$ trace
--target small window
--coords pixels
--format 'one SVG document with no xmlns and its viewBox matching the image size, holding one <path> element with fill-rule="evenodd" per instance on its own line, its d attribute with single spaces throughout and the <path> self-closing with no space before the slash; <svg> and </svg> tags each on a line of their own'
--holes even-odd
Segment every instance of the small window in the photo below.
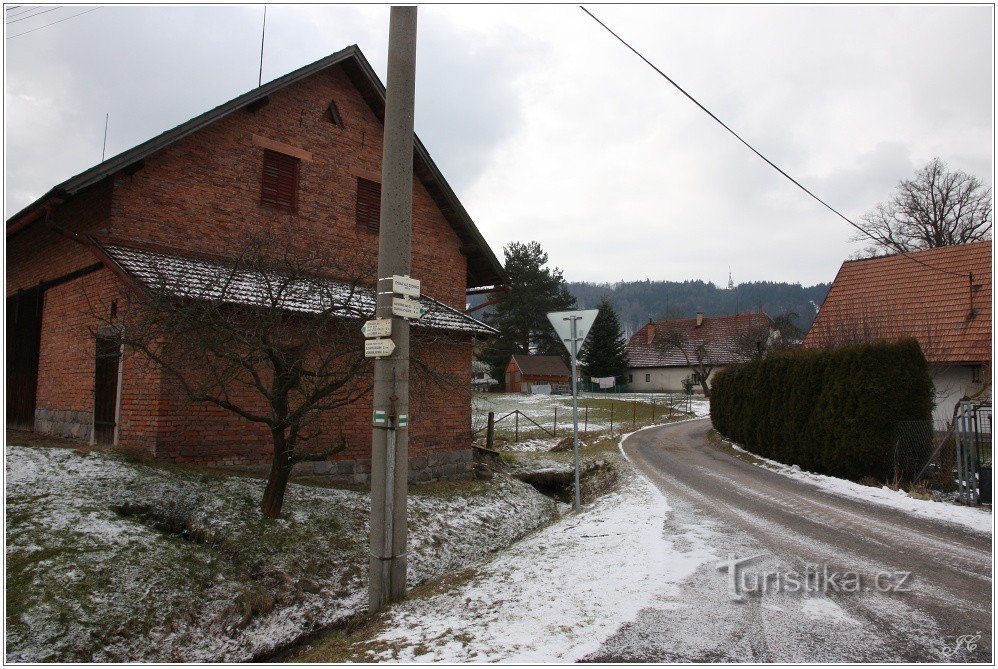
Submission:
<svg viewBox="0 0 998 669">
<path fill-rule="evenodd" d="M 981 383 L 982 370 L 982 366 L 978 365 L 972 367 L 972 383 L 978 384 Z"/>
<path fill-rule="evenodd" d="M 341 116 L 335 103 L 335 101 L 331 101 L 329 105 L 328 110 L 327 118 L 333 123 L 339 127 L 343 129 L 344 124 Z"/>
<path fill-rule="evenodd" d="M 633 374 L 628 374 L 628 383 L 633 383 Z"/>
<path fill-rule="evenodd" d="M 362 178 L 357 179 L 356 226 L 365 231 L 375 234 L 379 232 L 380 224 L 380 210 L 381 184 Z"/>
<path fill-rule="evenodd" d="M 650 373 L 646 373 L 648 374 L 645 374 L 645 381 L 646 383 L 650 383 L 651 379 L 650 377 L 651 377 Z"/>
<path fill-rule="evenodd" d="M 292 213 L 296 214 L 300 159 L 268 149 L 264 149 L 264 156 L 261 195 L 261 204 Z"/>
</svg>

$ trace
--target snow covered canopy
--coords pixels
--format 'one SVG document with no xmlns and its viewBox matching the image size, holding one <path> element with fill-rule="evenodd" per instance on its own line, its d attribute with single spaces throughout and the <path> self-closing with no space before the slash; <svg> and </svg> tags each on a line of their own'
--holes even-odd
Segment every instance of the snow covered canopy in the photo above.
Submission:
<svg viewBox="0 0 998 669">
<path fill-rule="evenodd" d="M 346 318 L 371 318 L 375 311 L 375 293 L 373 288 L 319 277 L 289 277 L 280 273 L 245 269 L 222 262 L 108 243 L 94 242 L 96 248 L 105 261 L 114 264 L 113 268 L 144 289 L 155 291 L 165 291 L 176 296 L 255 306 L 276 306 L 291 312 L 318 314 L 330 309 Z M 422 296 L 418 301 L 429 310 L 417 321 L 412 322 L 415 327 L 489 336 L 498 334 L 497 330 L 430 297 Z"/>
</svg>

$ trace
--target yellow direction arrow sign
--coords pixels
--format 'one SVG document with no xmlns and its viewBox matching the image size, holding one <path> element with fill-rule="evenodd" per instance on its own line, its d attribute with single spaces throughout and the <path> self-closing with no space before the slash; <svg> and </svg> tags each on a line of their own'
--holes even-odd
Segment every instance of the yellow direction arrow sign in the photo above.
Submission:
<svg viewBox="0 0 998 669">
<path fill-rule="evenodd" d="M 373 357 L 377 358 L 390 356 L 395 349 L 395 343 L 390 339 L 369 339 L 365 341 L 365 357 Z"/>
</svg>

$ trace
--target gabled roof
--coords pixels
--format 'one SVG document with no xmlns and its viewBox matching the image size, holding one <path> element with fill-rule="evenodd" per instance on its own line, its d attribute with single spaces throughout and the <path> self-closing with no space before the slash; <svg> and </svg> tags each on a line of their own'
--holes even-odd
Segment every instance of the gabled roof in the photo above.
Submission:
<svg viewBox="0 0 998 669">
<path fill-rule="evenodd" d="M 208 259 L 185 256 L 110 243 L 93 241 L 93 248 L 110 268 L 137 288 L 152 291 L 165 291 L 173 296 L 219 301 L 229 304 L 268 306 L 275 305 L 282 310 L 310 314 L 331 310 L 332 314 L 346 318 L 360 319 L 373 317 L 375 310 L 375 289 L 319 277 L 291 280 L 279 274 L 243 269 Z M 430 297 L 422 296 L 418 299 L 428 310 L 421 318 L 413 322 L 413 327 L 450 331 L 476 335 L 492 336 L 498 334 L 497 330 Z"/>
<path fill-rule="evenodd" d="M 992 356 L 992 242 L 985 241 L 925 250 L 911 253 L 844 262 L 835 279 L 804 342 L 809 347 L 833 346 L 876 340 L 891 340 L 906 337 L 918 339 L 929 362 L 988 362 Z"/>
<path fill-rule="evenodd" d="M 551 376 L 562 376 L 566 378 L 570 378 L 570 372 L 566 364 L 560 356 L 549 356 L 514 354 L 511 359 L 523 375 Z"/>
<path fill-rule="evenodd" d="M 383 122 L 385 105 L 385 87 L 359 48 L 353 45 L 263 85 L 198 116 L 111 158 L 55 186 L 47 193 L 7 220 L 7 236 L 11 235 L 32 222 L 49 206 L 56 205 L 121 170 L 137 164 L 150 155 L 232 113 L 266 101 L 271 94 L 332 66 L 340 65 L 377 117 Z M 414 134 L 414 173 L 422 182 L 462 242 L 462 251 L 468 259 L 468 288 L 504 284 L 509 281 L 504 269 L 430 156 L 422 142 Z"/>
<path fill-rule="evenodd" d="M 772 326 L 770 318 L 764 312 L 719 316 L 704 316 L 701 326 L 697 326 L 695 318 L 657 321 L 648 323 L 631 337 L 627 345 L 628 356 L 631 368 L 656 367 L 684 367 L 690 365 L 682 350 L 670 344 L 674 333 L 685 342 L 683 346 L 691 361 L 695 361 L 694 350 L 702 344 L 706 347 L 706 360 L 715 365 L 724 365 L 744 362 L 748 359 L 744 352 L 745 335 L 768 333 Z"/>
</svg>

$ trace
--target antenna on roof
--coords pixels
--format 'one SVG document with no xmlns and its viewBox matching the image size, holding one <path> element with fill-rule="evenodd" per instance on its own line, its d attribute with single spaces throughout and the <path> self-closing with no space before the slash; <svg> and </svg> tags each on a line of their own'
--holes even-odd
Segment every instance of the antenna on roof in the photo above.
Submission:
<svg viewBox="0 0 998 669">
<path fill-rule="evenodd" d="M 265 4 L 264 6 L 263 23 L 261 39 L 261 45 L 260 58 L 258 82 L 258 87 L 262 85 L 262 72 L 264 52 L 266 22 L 267 7 Z"/>
<path fill-rule="evenodd" d="M 104 132 L 104 136 L 102 150 L 102 155 L 101 162 L 104 162 L 106 153 L 106 144 L 108 129 L 109 117 L 109 113 L 106 113 L 105 127 Z"/>
</svg>

